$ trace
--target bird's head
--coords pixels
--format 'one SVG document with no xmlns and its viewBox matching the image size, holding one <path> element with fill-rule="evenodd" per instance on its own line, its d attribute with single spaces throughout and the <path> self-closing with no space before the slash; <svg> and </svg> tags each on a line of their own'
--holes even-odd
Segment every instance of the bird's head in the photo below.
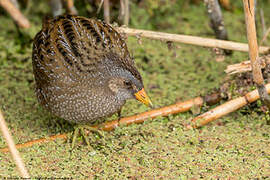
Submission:
<svg viewBox="0 0 270 180">
<path fill-rule="evenodd" d="M 153 107 L 153 105 L 150 99 L 146 93 L 144 89 L 142 78 L 139 72 L 135 66 L 133 58 L 129 55 L 127 49 L 125 54 L 126 54 L 124 58 L 114 53 L 109 53 L 105 56 L 107 61 L 106 62 L 108 67 L 106 71 L 108 74 L 109 79 L 108 84 L 109 88 L 120 100 L 135 99 L 136 99 L 146 105 L 146 106 Z"/>
<path fill-rule="evenodd" d="M 136 99 L 146 105 L 146 106 L 153 107 L 153 105 L 150 99 L 146 93 L 143 86 L 142 82 L 131 76 L 132 77 L 116 77 L 110 78 L 108 85 L 110 90 L 119 98 L 122 100 L 132 99 Z"/>
</svg>

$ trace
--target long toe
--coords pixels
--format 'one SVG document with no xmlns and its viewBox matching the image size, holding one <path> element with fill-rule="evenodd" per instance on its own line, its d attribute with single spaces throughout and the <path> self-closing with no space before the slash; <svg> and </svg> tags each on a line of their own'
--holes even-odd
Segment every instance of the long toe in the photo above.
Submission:
<svg viewBox="0 0 270 180">
<path fill-rule="evenodd" d="M 83 128 L 89 130 L 91 132 L 93 132 L 99 135 L 100 138 L 104 138 L 105 137 L 104 132 L 105 131 L 100 130 L 101 128 L 99 125 L 98 128 L 95 128 L 87 125 L 83 125 Z"/>
<path fill-rule="evenodd" d="M 100 139 L 104 140 L 104 132 L 98 128 L 94 128 L 88 125 L 76 125 L 74 128 L 74 130 L 72 138 L 72 150 L 75 146 L 75 144 L 79 135 L 80 134 L 84 140 L 86 144 L 90 147 L 89 133 L 91 132 L 97 134 L 100 138 Z"/>
<path fill-rule="evenodd" d="M 74 130 L 72 138 L 72 150 L 75 146 L 75 142 L 76 144 L 77 138 L 79 137 L 79 133 L 81 135 L 88 146 L 90 147 L 90 144 L 89 139 L 85 131 L 85 127 L 87 126 L 81 125 L 76 125 L 74 128 Z"/>
<path fill-rule="evenodd" d="M 78 126 L 75 126 L 74 129 L 72 140 L 72 150 L 74 148 L 75 144 L 76 141 L 79 133 L 79 129 L 80 130 Z"/>
</svg>

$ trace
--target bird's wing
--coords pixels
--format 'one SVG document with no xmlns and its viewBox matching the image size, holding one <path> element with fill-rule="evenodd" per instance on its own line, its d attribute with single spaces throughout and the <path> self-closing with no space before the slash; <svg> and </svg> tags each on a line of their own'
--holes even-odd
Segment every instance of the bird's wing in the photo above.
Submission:
<svg viewBox="0 0 270 180">
<path fill-rule="evenodd" d="M 58 51 L 62 49 L 55 49 L 56 44 L 54 43 L 54 39 L 52 38 L 53 34 L 52 33 L 54 25 L 50 19 L 46 18 L 43 23 L 42 29 L 35 37 L 33 45 L 32 59 L 33 67 L 33 71 L 35 75 L 36 81 L 38 83 L 38 87 L 43 87 L 49 86 L 50 83 L 54 84 L 58 84 L 60 87 L 62 83 L 65 84 L 70 84 L 71 86 L 76 84 L 78 79 L 77 75 L 71 71 L 67 71 L 67 69 L 72 68 L 68 64 L 68 59 L 66 59 L 64 55 L 59 54 Z"/>
<path fill-rule="evenodd" d="M 101 21 L 86 18 L 78 16 L 67 15 L 65 16 L 59 16 L 52 20 L 48 20 L 44 22 L 42 31 L 36 35 L 34 47 L 33 56 L 39 56 L 40 62 L 36 63 L 44 66 L 47 71 L 42 71 L 48 76 L 53 73 L 49 72 L 54 70 L 54 74 L 63 74 L 66 78 L 69 77 L 75 80 L 102 78 L 110 75 L 109 73 L 112 68 L 123 68 L 131 72 L 136 78 L 141 79 L 140 75 L 134 66 L 134 62 L 129 53 L 125 42 L 123 38 L 113 27 Z"/>
</svg>

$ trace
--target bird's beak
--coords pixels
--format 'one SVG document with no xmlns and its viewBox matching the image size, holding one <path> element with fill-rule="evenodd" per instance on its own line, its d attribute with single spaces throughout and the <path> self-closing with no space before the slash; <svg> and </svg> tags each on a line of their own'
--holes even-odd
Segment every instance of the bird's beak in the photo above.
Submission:
<svg viewBox="0 0 270 180">
<path fill-rule="evenodd" d="M 153 105 L 150 99 L 147 95 L 143 87 L 142 89 L 134 94 L 137 100 L 143 103 L 147 106 L 149 107 L 153 107 Z"/>
</svg>

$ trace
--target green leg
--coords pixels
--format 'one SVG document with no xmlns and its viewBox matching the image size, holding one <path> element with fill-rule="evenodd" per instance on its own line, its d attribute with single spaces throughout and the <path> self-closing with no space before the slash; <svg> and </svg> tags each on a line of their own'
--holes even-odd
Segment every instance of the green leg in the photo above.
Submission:
<svg viewBox="0 0 270 180">
<path fill-rule="evenodd" d="M 79 131 L 79 127 L 77 125 L 73 128 L 75 129 L 73 133 L 72 144 L 72 149 L 73 149 L 78 135 Z"/>
<path fill-rule="evenodd" d="M 87 145 L 90 147 L 90 144 L 89 139 L 87 135 L 85 133 L 84 127 L 80 127 L 80 130 L 83 137 Z"/>
<path fill-rule="evenodd" d="M 101 137 L 104 137 L 104 133 L 101 131 L 88 125 L 77 125 L 73 128 L 75 129 L 74 132 L 72 140 L 72 149 L 74 148 L 75 144 L 76 141 L 79 133 L 80 132 L 84 139 L 87 145 L 90 147 L 90 142 L 88 137 L 86 133 L 85 132 L 86 129 L 90 131 L 98 133 Z"/>
</svg>

